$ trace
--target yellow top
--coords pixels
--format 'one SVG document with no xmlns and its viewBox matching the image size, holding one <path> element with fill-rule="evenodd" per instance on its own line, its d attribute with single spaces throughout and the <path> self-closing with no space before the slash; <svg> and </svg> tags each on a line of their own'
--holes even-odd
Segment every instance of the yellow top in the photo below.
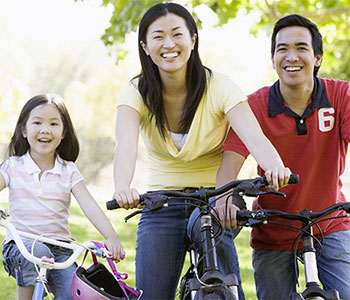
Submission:
<svg viewBox="0 0 350 300">
<path fill-rule="evenodd" d="M 154 116 L 150 122 L 150 112 L 144 104 L 141 96 L 137 88 L 137 80 L 132 81 L 122 90 L 118 100 L 117 106 L 128 105 L 140 113 L 140 131 L 146 147 L 148 151 L 149 163 L 149 167 L 147 179 L 147 184 L 150 190 L 169 189 L 180 189 L 186 187 L 215 187 L 216 174 L 221 162 L 222 152 L 222 146 L 228 130 L 228 122 L 226 116 L 227 112 L 240 102 L 247 98 L 235 83 L 226 76 L 218 73 L 213 73 L 208 80 L 207 87 L 200 102 L 189 130 L 185 144 L 179 152 L 174 145 L 168 133 L 166 131 L 164 140 L 156 127 Z"/>
</svg>

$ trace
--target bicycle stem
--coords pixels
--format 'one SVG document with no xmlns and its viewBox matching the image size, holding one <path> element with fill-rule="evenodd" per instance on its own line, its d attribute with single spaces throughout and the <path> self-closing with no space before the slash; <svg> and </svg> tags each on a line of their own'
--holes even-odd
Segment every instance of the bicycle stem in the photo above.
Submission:
<svg viewBox="0 0 350 300">
<path fill-rule="evenodd" d="M 218 266 L 216 253 L 215 242 L 214 238 L 212 234 L 212 220 L 210 214 L 206 214 L 201 217 L 201 235 L 203 242 L 203 253 L 205 257 L 205 272 L 211 271 L 218 270 Z M 211 255 L 206 255 L 211 251 Z"/>
<path fill-rule="evenodd" d="M 314 286 L 315 282 L 318 285 L 319 280 L 318 275 L 316 259 L 316 249 L 315 251 L 312 235 L 312 228 L 310 225 L 307 230 L 308 234 L 304 233 L 302 237 L 303 243 L 303 259 L 305 268 L 305 276 L 306 284 L 308 287 L 312 282 Z"/>
</svg>

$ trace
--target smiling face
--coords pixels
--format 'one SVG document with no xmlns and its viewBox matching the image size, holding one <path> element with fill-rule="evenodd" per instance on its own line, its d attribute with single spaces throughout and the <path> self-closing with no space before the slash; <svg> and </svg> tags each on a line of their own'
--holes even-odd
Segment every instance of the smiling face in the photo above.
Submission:
<svg viewBox="0 0 350 300">
<path fill-rule="evenodd" d="M 312 86 L 313 82 L 313 74 L 315 66 L 320 66 L 322 59 L 322 55 L 317 55 L 315 56 L 312 44 L 312 37 L 310 32 L 307 28 L 299 26 L 292 26 L 290 27 L 286 27 L 277 32 L 276 39 L 276 45 L 273 57 L 272 58 L 273 66 L 277 73 L 280 79 L 280 84 L 292 87 L 307 85 Z"/>
<path fill-rule="evenodd" d="M 150 56 L 152 60 L 158 67 L 160 74 L 164 73 L 184 72 L 186 75 L 186 67 L 196 40 L 196 36 L 191 36 L 184 19 L 172 13 L 169 13 L 164 16 L 160 17 L 150 24 L 147 30 L 146 38 L 146 42 L 142 41 L 140 42 L 146 54 Z"/>
<path fill-rule="evenodd" d="M 64 128 L 61 116 L 57 108 L 49 104 L 44 104 L 34 108 L 30 113 L 29 117 L 26 123 L 25 128 L 22 133 L 23 137 L 26 138 L 30 146 L 30 153 L 35 162 L 41 159 L 48 158 L 54 160 L 56 150 L 64 137 Z"/>
</svg>

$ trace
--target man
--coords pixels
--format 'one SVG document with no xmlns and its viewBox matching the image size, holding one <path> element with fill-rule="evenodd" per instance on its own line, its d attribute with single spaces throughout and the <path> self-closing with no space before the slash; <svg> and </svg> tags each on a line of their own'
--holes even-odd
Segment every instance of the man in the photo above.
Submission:
<svg viewBox="0 0 350 300">
<path fill-rule="evenodd" d="M 248 101 L 264 132 L 276 148 L 287 166 L 300 177 L 300 184 L 290 185 L 280 190 L 288 195 L 284 199 L 270 194 L 261 196 L 253 203 L 253 209 L 275 209 L 295 213 L 307 208 L 314 211 L 322 210 L 333 204 L 347 201 L 341 190 L 342 185 L 340 177 L 344 170 L 348 143 L 350 139 L 350 86 L 348 82 L 323 79 L 316 77 L 323 58 L 322 38 L 316 25 L 304 17 L 297 15 L 289 15 L 279 20 L 274 26 L 271 50 L 273 66 L 280 78 L 270 87 L 265 87 L 248 96 Z M 298 231 L 285 226 L 270 224 L 252 229 L 251 242 L 253 249 L 253 266 L 258 298 L 267 300 L 276 299 L 288 299 L 290 293 L 296 290 L 296 282 L 294 272 L 292 245 Z M 325 290 L 338 289 L 341 299 L 350 299 L 350 218 L 339 218 L 319 223 L 324 235 L 322 255 L 318 261 L 319 276 Z M 222 163 L 218 172 L 217 181 L 218 186 L 235 179 L 249 152 L 232 130 L 225 143 Z M 231 207 L 226 220 L 221 212 L 220 216 L 222 223 L 229 227 L 234 227 L 235 210 Z M 264 172 L 258 166 L 258 172 L 261 176 Z M 299 225 L 293 221 L 285 221 L 285 223 Z M 341 211 L 334 215 L 343 215 Z"/>
</svg>

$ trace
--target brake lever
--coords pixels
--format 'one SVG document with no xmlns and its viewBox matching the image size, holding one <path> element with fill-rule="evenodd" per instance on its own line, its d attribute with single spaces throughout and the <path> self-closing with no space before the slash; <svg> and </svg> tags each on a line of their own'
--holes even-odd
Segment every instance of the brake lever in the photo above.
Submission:
<svg viewBox="0 0 350 300">
<path fill-rule="evenodd" d="M 124 218 L 125 223 L 131 218 L 138 214 L 142 213 L 143 212 L 143 208 L 142 210 L 138 210 L 128 215 Z"/>
<path fill-rule="evenodd" d="M 257 227 L 261 225 L 266 223 L 266 221 L 262 219 L 261 220 L 251 219 L 251 218 L 247 220 L 246 224 L 248 224 L 245 226 L 253 227 Z"/>
<path fill-rule="evenodd" d="M 131 218 L 138 214 L 142 213 L 153 212 L 167 206 L 167 201 L 169 197 L 159 194 L 160 195 L 153 195 L 152 197 L 148 197 L 146 196 L 142 203 L 139 204 L 144 205 L 146 205 L 146 207 L 142 209 L 136 211 L 130 214 L 124 218 L 125 223 L 126 222 Z"/>
<path fill-rule="evenodd" d="M 286 198 L 286 194 L 278 191 L 272 190 L 268 190 L 270 191 L 259 191 L 258 195 L 272 194 L 284 197 L 285 198 Z"/>
</svg>

